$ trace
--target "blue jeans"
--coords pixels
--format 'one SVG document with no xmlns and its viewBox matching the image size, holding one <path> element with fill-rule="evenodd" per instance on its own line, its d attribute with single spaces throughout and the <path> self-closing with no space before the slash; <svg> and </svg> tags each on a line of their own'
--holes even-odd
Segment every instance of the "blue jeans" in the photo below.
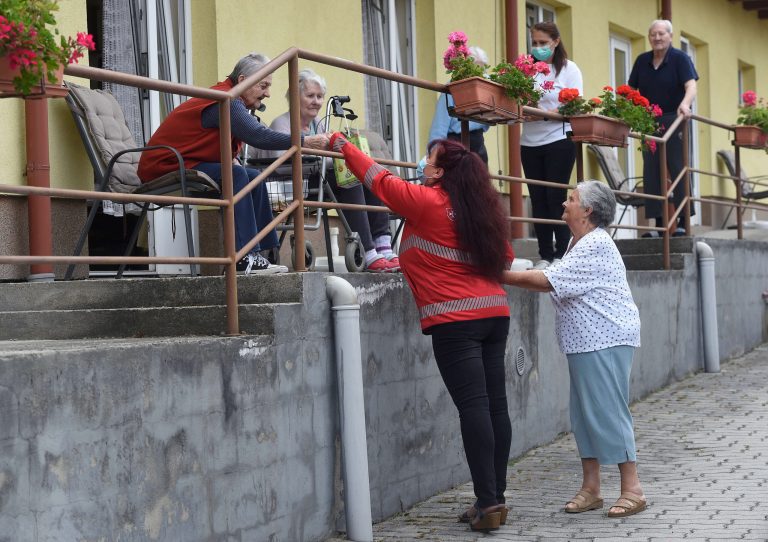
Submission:
<svg viewBox="0 0 768 542">
<path fill-rule="evenodd" d="M 249 197 L 245 197 L 235 205 L 235 222 L 236 250 L 240 250 L 244 246 L 262 229 L 273 219 L 272 211 L 269 201 L 266 186 L 263 181 L 249 193 Z M 233 180 L 233 191 L 235 195 L 260 173 L 259 170 L 232 164 Z M 201 163 L 192 168 L 206 174 L 221 185 L 222 171 L 221 163 Z M 267 250 L 278 246 L 279 242 L 276 232 L 272 229 L 252 251 Z"/>
</svg>

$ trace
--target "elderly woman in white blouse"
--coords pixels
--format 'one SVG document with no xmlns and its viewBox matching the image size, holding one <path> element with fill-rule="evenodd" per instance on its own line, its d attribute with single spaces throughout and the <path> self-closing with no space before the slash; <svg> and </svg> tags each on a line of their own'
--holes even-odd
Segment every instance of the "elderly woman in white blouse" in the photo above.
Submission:
<svg viewBox="0 0 768 542">
<path fill-rule="evenodd" d="M 578 185 L 563 204 L 564 210 L 562 217 L 569 227 L 573 236 L 562 259 L 543 270 L 505 271 L 504 283 L 541 292 L 549 292 L 556 310 L 556 332 L 560 347 L 568 359 L 570 378 L 570 418 L 582 463 L 583 481 L 580 490 L 565 506 L 565 512 L 576 513 L 603 508 L 600 483 L 600 464 L 618 464 L 621 478 L 621 495 L 608 512 L 609 517 L 629 516 L 646 509 L 646 501 L 636 470 L 636 452 L 632 418 L 628 407 L 630 371 L 635 347 L 640 347 L 640 318 L 626 279 L 626 270 L 619 251 L 605 228 L 614 220 L 616 203 L 614 195 L 606 185 L 597 181 L 586 181 Z"/>
</svg>

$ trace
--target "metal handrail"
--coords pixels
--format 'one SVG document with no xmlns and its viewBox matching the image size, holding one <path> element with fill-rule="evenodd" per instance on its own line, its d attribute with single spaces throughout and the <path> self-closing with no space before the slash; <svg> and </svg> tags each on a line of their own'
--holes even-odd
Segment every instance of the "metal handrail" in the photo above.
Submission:
<svg viewBox="0 0 768 542">
<path fill-rule="evenodd" d="M 287 63 L 289 71 L 289 96 L 292 145 L 287 152 L 250 182 L 237 194 L 233 193 L 232 168 L 222 168 L 222 198 L 218 199 L 136 194 L 108 193 L 83 190 L 0 185 L 0 192 L 27 195 L 37 195 L 69 198 L 169 204 L 180 203 L 218 207 L 224 211 L 224 257 L 155 257 L 61 256 L 0 256 L 0 263 L 20 264 L 27 263 L 74 263 L 89 264 L 112 263 L 162 263 L 225 264 L 227 334 L 238 334 L 236 263 L 275 227 L 289 218 L 293 218 L 297 246 L 303 246 L 303 208 L 329 208 L 389 212 L 388 207 L 327 202 L 304 201 L 301 174 L 301 158 L 303 154 L 333 157 L 340 157 L 340 153 L 302 148 L 299 113 L 298 60 L 303 59 L 438 92 L 448 92 L 445 85 L 298 48 L 292 46 L 227 92 L 85 66 L 69 65 L 64 69 L 67 75 L 175 94 L 207 99 L 219 103 L 220 162 L 227 163 L 231 160 L 230 104 L 248 88 Z M 293 194 L 298 196 L 264 228 L 239 251 L 234 250 L 234 206 L 280 165 L 290 159 L 293 166 Z M 684 211 L 687 233 L 690 228 L 690 202 L 695 201 L 725 204 L 725 202 L 690 197 L 688 177 L 691 172 L 705 172 L 688 167 L 686 151 L 683 171 L 664 195 L 658 195 L 619 191 L 614 193 L 654 200 L 667 200 L 672 190 L 684 179 L 685 195 L 679 209 L 673 215 L 672 222 Z M 662 205 L 664 227 L 619 225 L 612 226 L 626 229 L 663 232 L 665 269 L 669 269 L 669 229 L 671 224 L 667 206 Z M 662 137 L 645 136 L 645 140 L 657 142 L 662 171 L 665 166 L 666 144 L 674 131 L 685 120 L 679 115 Z M 573 190 L 573 185 L 501 175 L 490 175 L 494 179 L 510 183 L 520 183 Z M 563 121 L 564 117 L 558 113 L 526 106 L 522 108 L 524 115 Z M 564 224 L 563 220 L 555 220 L 510 216 L 509 222 Z M 416 163 L 376 158 L 379 164 L 415 169 Z M 693 114 L 694 119 L 729 131 L 733 127 Z M 295 259 L 295 270 L 304 271 L 304 250 L 298 250 Z M 741 208 L 755 208 L 742 202 L 738 189 L 735 206 Z M 688 122 L 683 127 L 684 146 L 687 150 Z M 642 138 L 641 134 L 629 133 L 632 138 Z M 739 167 L 739 150 L 736 146 L 736 160 Z M 740 217 L 738 238 L 742 238 Z M 465 131 L 467 123 L 463 119 L 462 124 Z"/>
</svg>

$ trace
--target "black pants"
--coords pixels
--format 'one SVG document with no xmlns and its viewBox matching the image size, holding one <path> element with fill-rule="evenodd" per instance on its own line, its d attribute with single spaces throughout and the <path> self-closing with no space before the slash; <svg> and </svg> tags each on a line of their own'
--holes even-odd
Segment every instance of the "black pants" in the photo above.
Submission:
<svg viewBox="0 0 768 542">
<path fill-rule="evenodd" d="M 562 139 L 549 144 L 540 146 L 521 146 L 521 159 L 524 172 L 526 178 L 568 184 L 575 161 L 575 146 L 569 139 Z M 566 251 L 570 237 L 570 229 L 565 225 L 533 224 L 538 243 L 540 258 L 551 262 L 554 258 L 562 258 Z M 528 185 L 534 218 L 551 219 L 561 219 L 563 212 L 563 203 L 567 198 L 567 190 L 533 185 Z"/>
<path fill-rule="evenodd" d="M 387 212 L 370 212 L 345 209 L 343 213 L 352 231 L 358 233 L 365 252 L 375 249 L 375 238 L 384 235 L 390 235 L 389 216 Z M 342 203 L 377 206 L 383 206 L 381 200 L 362 184 L 349 188 L 337 187 L 336 178 L 332 169 L 328 169 L 326 173 L 329 184 L 337 200 Z"/>
<path fill-rule="evenodd" d="M 505 502 L 506 470 L 511 443 L 511 424 L 508 412 L 505 382 L 505 353 L 509 324 L 509 318 L 489 318 L 436 325 L 430 329 L 434 353 L 440 373 L 459 413 L 462 438 L 478 506 L 482 508 Z"/>
<path fill-rule="evenodd" d="M 477 130 L 473 130 L 469 132 L 470 144 L 470 150 L 478 154 L 486 165 L 488 165 L 488 156 L 486 148 L 484 144 L 484 134 L 483 130 L 479 129 Z M 461 142 L 461 134 L 449 132 L 446 138 Z"/>
<path fill-rule="evenodd" d="M 650 194 L 661 195 L 660 166 L 660 154 L 658 150 L 654 153 L 643 151 L 643 180 L 644 192 Z M 682 124 L 668 140 L 666 149 L 667 167 L 670 177 L 674 181 L 683 169 L 683 165 Z M 660 218 L 662 214 L 661 201 L 647 199 L 645 203 L 645 212 L 646 218 Z M 677 210 L 684 196 L 684 186 L 681 181 L 673 192 L 672 201 Z M 658 120 L 660 125 L 669 126 L 673 123 L 676 117 L 676 113 L 662 115 Z M 691 214 L 694 215 L 694 206 L 691 206 Z M 679 219 L 684 220 L 682 213 Z M 664 189 L 668 187 L 665 182 Z M 657 135 L 664 135 L 663 132 Z"/>
</svg>

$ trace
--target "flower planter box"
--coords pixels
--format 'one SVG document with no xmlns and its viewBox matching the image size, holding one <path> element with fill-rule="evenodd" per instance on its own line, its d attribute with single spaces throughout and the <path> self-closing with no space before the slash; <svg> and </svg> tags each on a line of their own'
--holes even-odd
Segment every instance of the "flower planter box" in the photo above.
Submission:
<svg viewBox="0 0 768 542">
<path fill-rule="evenodd" d="M 23 95 L 18 93 L 13 84 L 13 79 L 19 75 L 19 68 L 11 69 L 9 62 L 7 57 L 0 56 L 0 97 L 38 97 L 42 96 L 57 97 L 61 97 L 66 95 L 68 91 L 62 84 L 63 78 L 64 66 L 60 66 L 56 71 L 56 81 L 50 83 L 46 77 L 45 85 L 37 84 L 29 94 Z"/>
<path fill-rule="evenodd" d="M 757 149 L 765 149 L 768 143 L 768 135 L 757 126 L 751 126 L 734 126 L 735 138 L 734 145 L 742 147 Z"/>
<path fill-rule="evenodd" d="M 454 102 L 454 115 L 464 119 L 490 124 L 504 123 L 509 124 L 523 121 L 522 110 L 518 103 L 507 96 L 503 86 L 481 77 L 471 77 L 447 85 Z"/>
<path fill-rule="evenodd" d="M 570 137 L 574 141 L 606 146 L 623 147 L 627 147 L 627 138 L 630 130 L 628 125 L 617 119 L 595 114 L 588 115 L 577 115 L 569 117 L 570 122 L 573 135 Z"/>
</svg>

